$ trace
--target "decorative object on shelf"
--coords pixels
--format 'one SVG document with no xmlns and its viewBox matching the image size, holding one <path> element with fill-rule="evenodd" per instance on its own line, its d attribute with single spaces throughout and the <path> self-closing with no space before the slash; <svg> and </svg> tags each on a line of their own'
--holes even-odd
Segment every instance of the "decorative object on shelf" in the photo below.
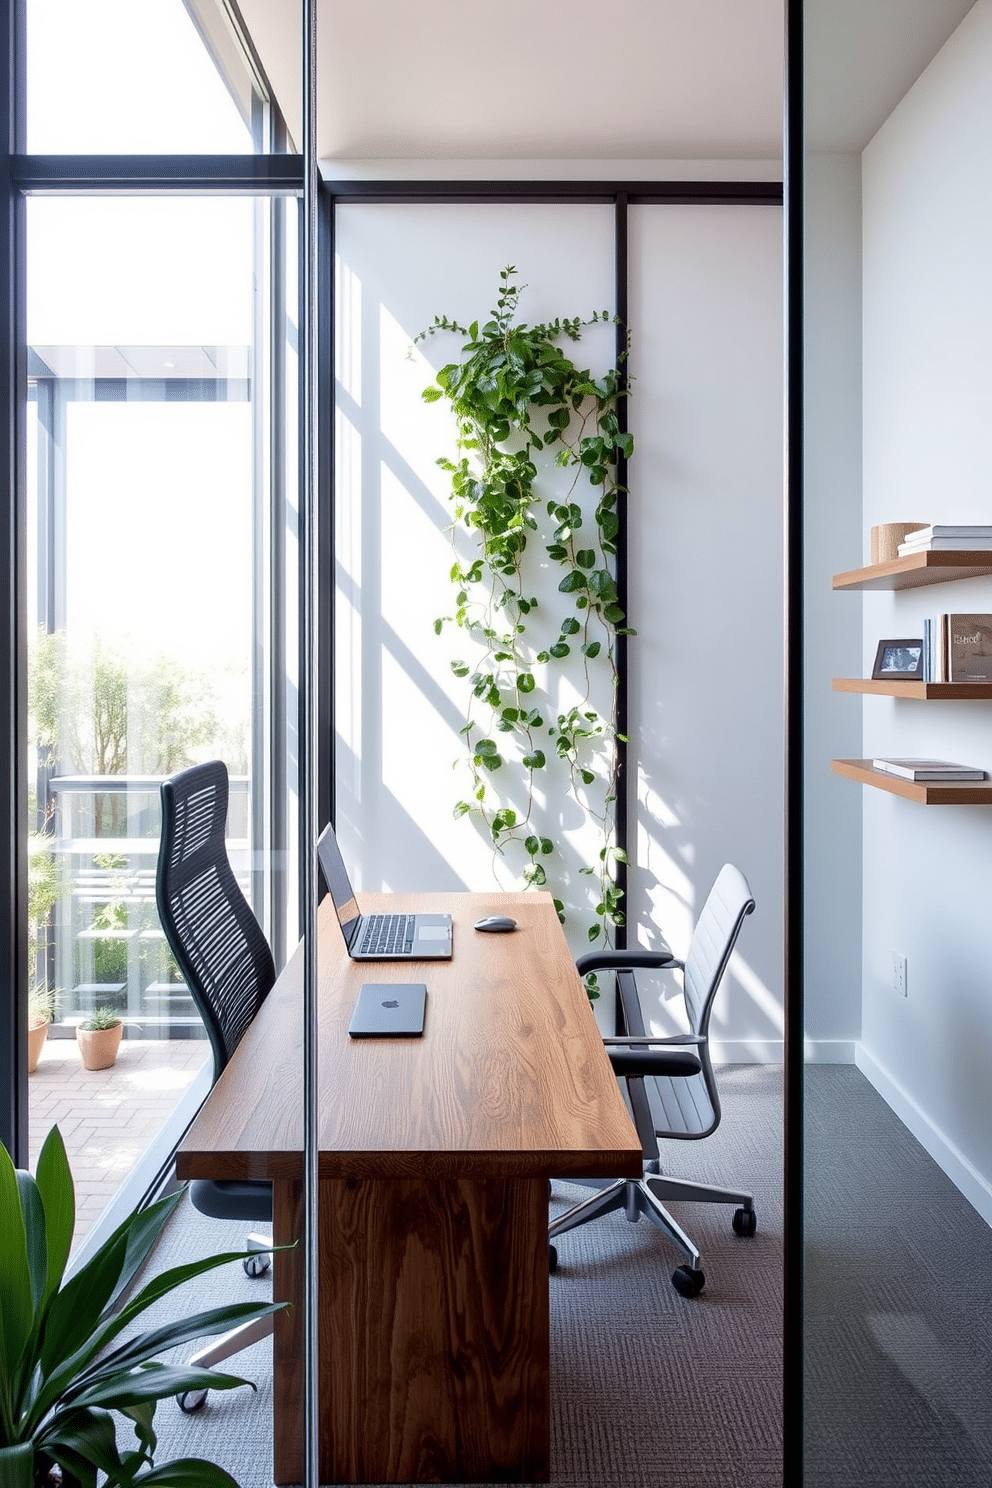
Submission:
<svg viewBox="0 0 992 1488">
<path fill-rule="evenodd" d="M 949 682 L 992 681 L 992 613 L 952 614 L 946 616 L 946 648 Z"/>
<path fill-rule="evenodd" d="M 114 1066 L 123 1032 L 123 1025 L 119 1014 L 111 1007 L 98 1007 L 77 1027 L 76 1035 L 84 1069 L 95 1071 Z"/>
<path fill-rule="evenodd" d="M 501 271 L 497 303 L 484 322 L 463 326 L 442 316 L 416 339 L 447 332 L 463 338 L 461 360 L 444 365 L 422 396 L 430 403 L 446 398 L 457 419 L 457 458 L 437 461 L 451 477 L 456 555 L 449 576 L 455 587 L 455 613 L 434 622 L 438 634 L 449 621 L 463 629 L 473 644 L 473 658 L 451 662 L 455 676 L 467 678 L 469 699 L 463 728 L 471 785 L 454 812 L 475 817 L 512 877 L 534 887 L 551 887 L 558 913 L 589 914 L 588 941 L 608 940 L 611 925 L 622 924 L 621 895 L 614 866 L 625 859 L 614 838 L 618 758 L 616 637 L 630 633 L 618 597 L 614 570 L 619 501 L 626 494 L 619 473 L 634 447 L 619 418 L 627 387 L 617 365 L 598 377 L 576 366 L 557 343 L 579 340 L 584 327 L 615 319 L 607 312 L 530 326 L 515 320 L 521 290 L 509 265 Z M 561 862 L 562 800 L 567 798 L 598 831 L 597 863 L 578 870 L 594 878 L 589 895 Z M 560 786 L 551 770 L 557 758 L 563 766 Z"/>
<path fill-rule="evenodd" d="M 924 675 L 924 652 L 922 639 L 907 639 L 881 640 L 878 645 L 872 672 L 872 679 L 922 680 Z"/>
<path fill-rule="evenodd" d="M 931 525 L 908 533 L 897 549 L 897 556 L 904 557 L 923 551 L 952 551 L 959 550 L 972 551 L 992 548 L 992 525 Z"/>
<path fill-rule="evenodd" d="M 896 522 L 872 526 L 870 530 L 870 559 L 872 566 L 897 559 L 899 546 L 910 531 L 923 528 L 925 524 L 918 522 Z"/>
<path fill-rule="evenodd" d="M 48 993 L 43 989 L 36 988 L 30 993 L 28 1008 L 28 1074 L 34 1073 L 37 1067 L 42 1049 L 46 1040 L 52 1017 L 52 1004 Z"/>
<path fill-rule="evenodd" d="M 62 1285 L 75 1223 L 74 1187 L 60 1132 L 53 1126 L 41 1148 L 35 1177 L 15 1169 L 6 1151 L 0 1146 L 0 1482 L 7 1488 L 39 1488 L 48 1484 L 96 1484 L 98 1471 L 109 1488 L 141 1488 L 141 1484 L 194 1485 L 198 1488 L 239 1488 L 235 1479 L 215 1464 L 191 1457 L 155 1466 L 154 1410 L 159 1401 L 188 1389 L 232 1389 L 252 1382 L 212 1370 L 160 1363 L 157 1356 L 175 1345 L 225 1332 L 238 1323 L 275 1312 L 284 1304 L 238 1303 L 184 1316 L 141 1334 L 120 1338 L 150 1305 L 203 1272 L 244 1257 L 241 1252 L 223 1253 L 167 1271 L 128 1293 L 166 1222 L 183 1196 L 183 1189 L 129 1216 L 71 1280 Z M 116 1435 L 120 1424 L 133 1428 L 133 1440 L 121 1450 Z"/>
<path fill-rule="evenodd" d="M 985 780 L 986 772 L 981 769 L 940 760 L 909 758 L 882 758 L 872 759 L 872 768 L 913 781 Z"/>
</svg>

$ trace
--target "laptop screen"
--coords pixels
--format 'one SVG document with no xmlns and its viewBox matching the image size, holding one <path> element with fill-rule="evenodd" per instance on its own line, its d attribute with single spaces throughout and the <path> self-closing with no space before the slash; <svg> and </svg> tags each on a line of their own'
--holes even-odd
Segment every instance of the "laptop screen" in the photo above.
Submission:
<svg viewBox="0 0 992 1488">
<path fill-rule="evenodd" d="M 339 924 L 349 949 L 356 930 L 360 913 L 332 826 L 328 824 L 318 837 L 317 850 L 319 866 L 332 899 Z"/>
</svg>

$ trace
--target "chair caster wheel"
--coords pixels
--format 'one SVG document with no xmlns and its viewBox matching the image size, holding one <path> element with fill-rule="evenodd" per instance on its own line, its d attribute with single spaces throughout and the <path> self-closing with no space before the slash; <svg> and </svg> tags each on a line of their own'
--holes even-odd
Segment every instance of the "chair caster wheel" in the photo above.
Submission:
<svg viewBox="0 0 992 1488">
<path fill-rule="evenodd" d="M 695 1298 L 703 1289 L 705 1282 L 703 1270 L 693 1270 L 687 1266 L 680 1266 L 672 1274 L 672 1285 L 681 1296 L 688 1298 Z"/>
<path fill-rule="evenodd" d="M 752 1237 L 756 1231 L 756 1211 L 752 1208 L 748 1210 L 739 1207 L 734 1213 L 732 1221 L 732 1227 L 735 1234 L 742 1237 Z"/>
<path fill-rule="evenodd" d="M 270 1256 L 263 1252 L 255 1252 L 243 1259 L 243 1269 L 246 1275 L 252 1278 L 256 1278 L 264 1274 L 270 1267 Z"/>
<path fill-rule="evenodd" d="M 192 1414 L 202 1409 L 206 1402 L 208 1394 L 207 1389 L 195 1389 L 179 1393 L 176 1398 L 180 1408 L 184 1413 Z"/>
<path fill-rule="evenodd" d="M 558 1264 L 558 1255 L 557 1248 L 552 1244 L 548 1244 L 548 1252 L 549 1274 L 556 1272 Z"/>
</svg>

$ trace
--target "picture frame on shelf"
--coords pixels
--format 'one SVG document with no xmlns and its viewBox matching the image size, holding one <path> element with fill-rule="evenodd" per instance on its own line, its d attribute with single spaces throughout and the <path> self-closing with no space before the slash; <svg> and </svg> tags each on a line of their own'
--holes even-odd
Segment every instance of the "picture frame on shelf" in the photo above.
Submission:
<svg viewBox="0 0 992 1488">
<path fill-rule="evenodd" d="M 873 680 L 923 681 L 924 675 L 924 651 L 922 638 L 905 639 L 884 639 L 879 641 L 871 676 Z"/>
</svg>

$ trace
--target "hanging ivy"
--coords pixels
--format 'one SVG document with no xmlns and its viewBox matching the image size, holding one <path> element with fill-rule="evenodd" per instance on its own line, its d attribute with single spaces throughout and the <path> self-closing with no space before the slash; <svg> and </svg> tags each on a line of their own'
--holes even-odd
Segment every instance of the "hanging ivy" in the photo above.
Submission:
<svg viewBox="0 0 992 1488">
<path fill-rule="evenodd" d="M 618 407 L 625 394 L 617 367 L 596 378 L 569 359 L 560 343 L 579 341 L 585 327 L 614 319 L 606 312 L 530 326 L 515 320 L 522 290 L 513 265 L 502 269 L 497 303 L 487 320 L 466 326 L 440 315 L 416 340 L 444 332 L 463 338 L 460 360 L 443 366 L 422 398 L 450 403 L 457 423 L 457 457 L 437 461 L 451 479 L 454 611 L 434 621 L 436 633 L 453 623 L 477 643 L 473 659 L 452 662 L 453 673 L 468 684 L 464 737 L 471 785 L 454 813 L 479 819 L 501 857 L 518 861 L 525 884 L 551 888 L 560 919 L 566 920 L 565 888 L 555 880 L 563 866 L 559 847 L 538 808 L 537 789 L 548 785 L 549 754 L 565 763 L 569 793 L 599 830 L 598 862 L 581 869 L 597 881 L 587 940 L 606 939 L 623 918 L 615 867 L 624 857 L 613 834 L 617 771 L 616 694 L 616 637 L 631 632 L 618 599 L 615 575 L 618 500 L 617 459 L 633 454 L 633 438 L 619 427 Z M 540 624 L 544 645 L 533 635 Z"/>
</svg>

